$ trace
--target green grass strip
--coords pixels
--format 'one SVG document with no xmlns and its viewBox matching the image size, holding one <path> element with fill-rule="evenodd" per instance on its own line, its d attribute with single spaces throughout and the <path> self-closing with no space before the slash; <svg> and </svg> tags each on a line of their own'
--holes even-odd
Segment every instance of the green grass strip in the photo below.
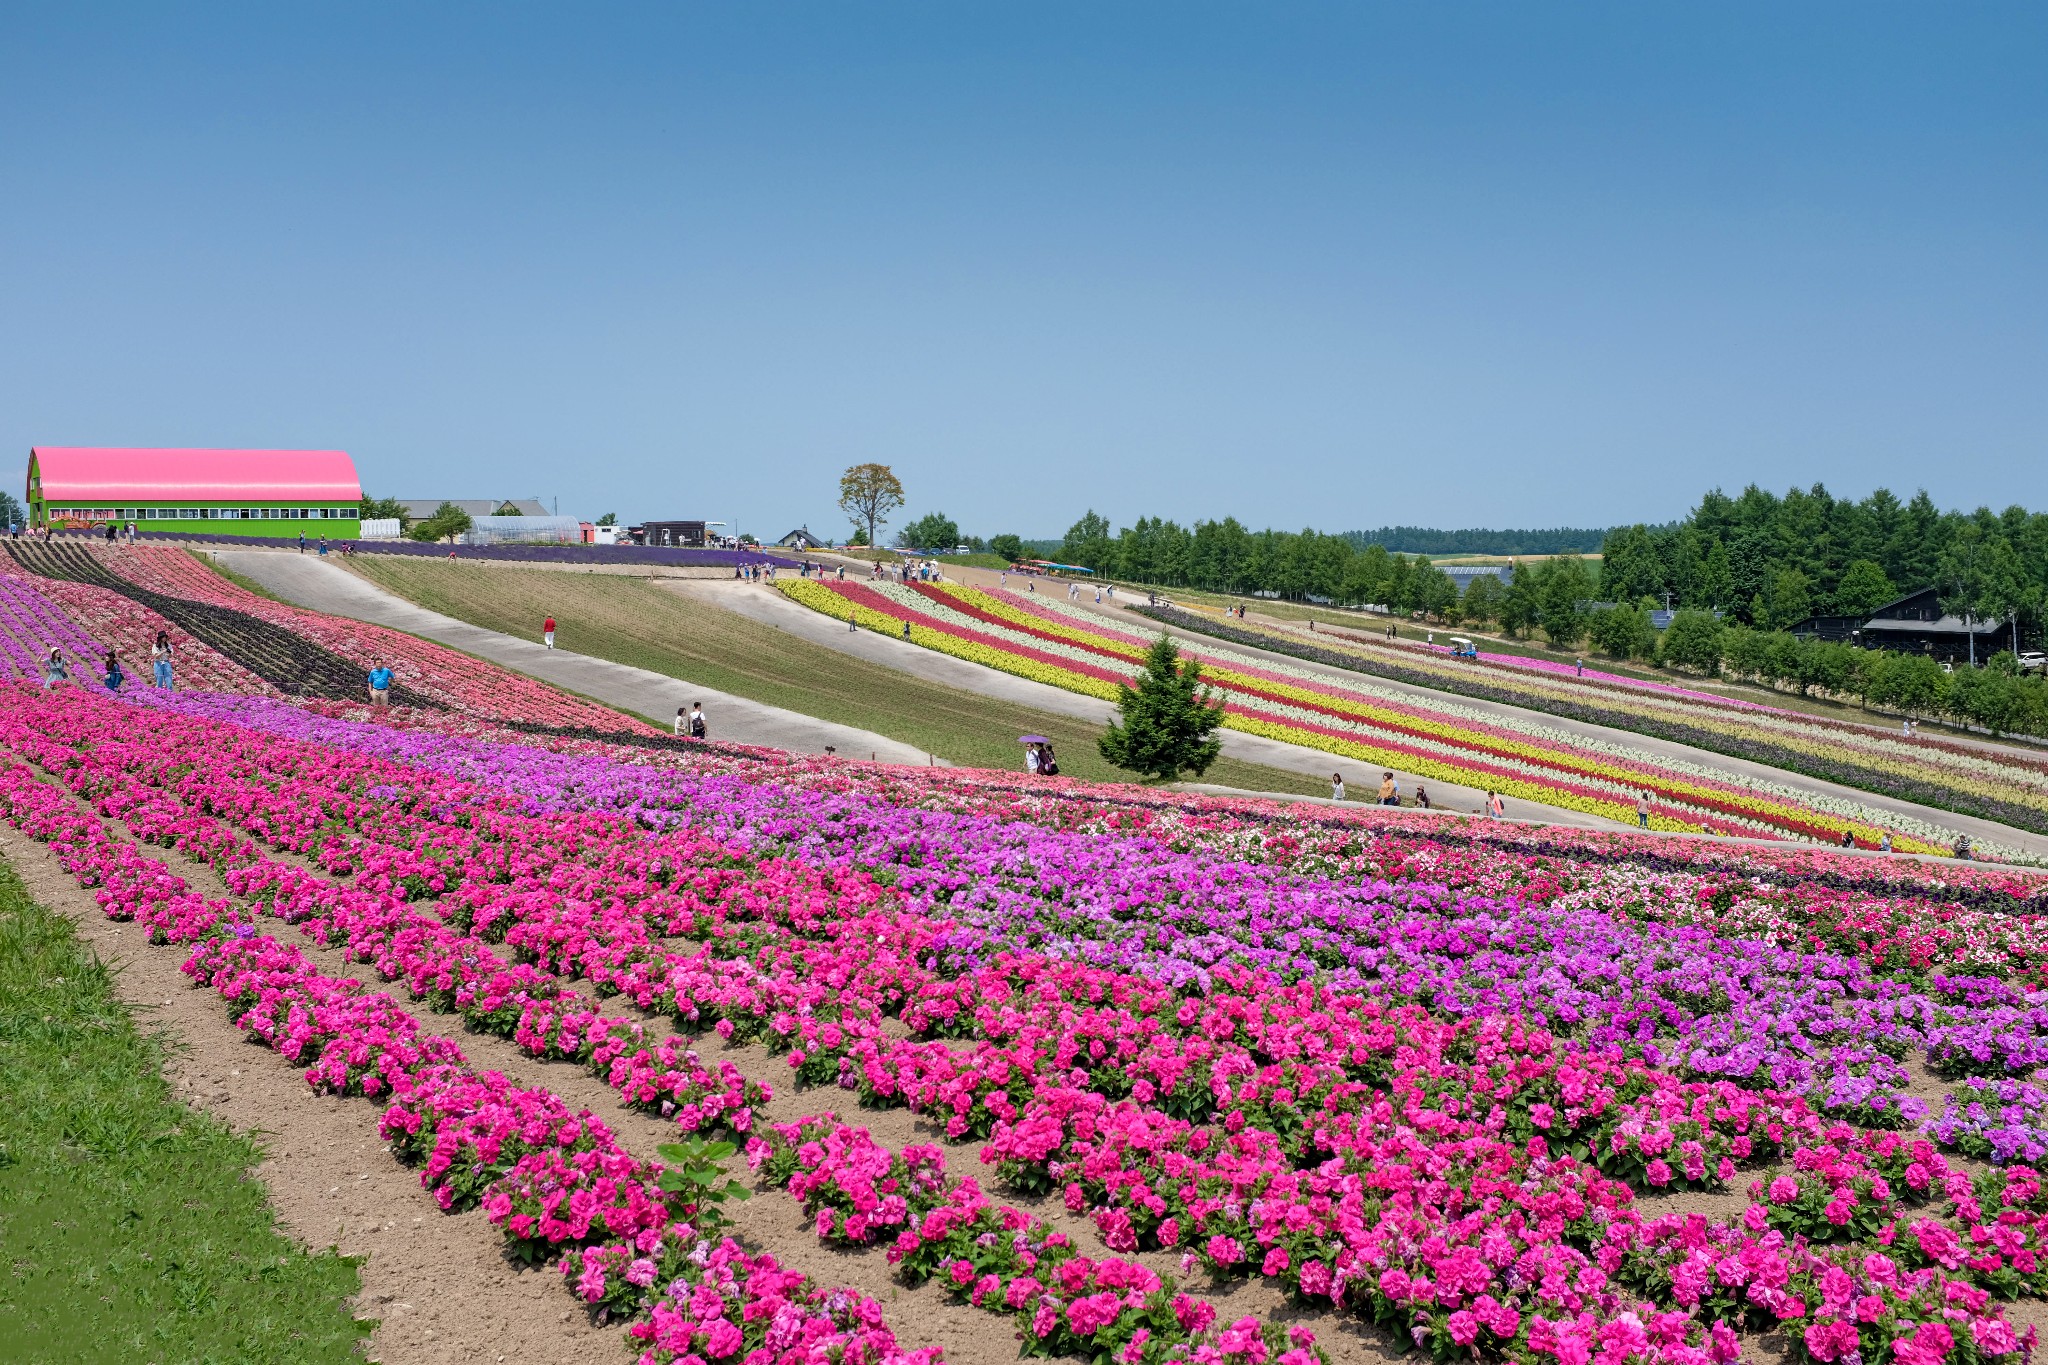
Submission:
<svg viewBox="0 0 2048 1365">
<path fill-rule="evenodd" d="M 0 862 L 0 1140 L 0 1360 L 55 1364 L 173 1362 L 237 1365 L 360 1362 L 358 1342 L 375 1324 L 353 1318 L 347 1302 L 360 1287 L 356 1261 L 331 1251 L 308 1252 L 280 1232 L 262 1185 L 249 1174 L 262 1154 L 256 1141 L 172 1100 L 162 1072 L 164 1045 L 139 1027 L 115 994 L 113 976 L 62 917 L 32 900 L 11 868 Z"/>
</svg>

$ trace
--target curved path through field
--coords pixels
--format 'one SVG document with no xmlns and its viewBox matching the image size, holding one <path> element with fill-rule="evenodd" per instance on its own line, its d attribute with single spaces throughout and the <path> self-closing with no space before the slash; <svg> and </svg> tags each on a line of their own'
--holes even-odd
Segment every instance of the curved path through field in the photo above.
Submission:
<svg viewBox="0 0 2048 1365">
<path fill-rule="evenodd" d="M 2048 837 L 1977 817 L 1954 813 L 1637 733 L 1554 716 L 1501 703 L 1458 696 L 1392 680 L 1372 678 L 1373 685 L 1389 689 L 1428 707 L 1452 703 L 1507 721 L 1539 724 L 1592 741 L 1625 746 L 1663 758 L 1679 759 L 1725 773 L 1774 782 L 1790 790 L 1859 803 L 1873 809 L 1906 815 L 1986 841 L 2048 857 Z M 1357 683 L 1361 675 L 1274 652 L 1216 640 L 1198 633 L 1169 630 L 1176 639 L 1195 649 L 1224 647 L 1345 683 Z M 1108 705 L 895 641 L 881 640 L 899 650 L 1003 680 L 1001 684 L 1033 689 L 1033 704 L 1052 709 L 1055 703 L 1040 693 L 1058 693 L 1073 703 Z M 1161 629 L 1157 623 L 1121 608 L 1097 607 L 1090 602 L 1077 604 L 1103 617 L 1104 625 L 1146 634 Z M 1302 772 L 1329 765 L 1331 756 L 1271 741 L 1258 741 L 1279 750 L 1310 754 L 1311 767 L 1260 754 L 1257 761 Z M 949 569 L 948 577 L 980 587 L 997 587 L 999 577 L 990 571 Z M 1615 828 L 1609 821 L 1541 807 L 1543 818 L 1601 828 Z M 844 637 L 840 624 L 788 601 L 773 593 L 786 607 L 823 623 L 827 635 Z M 723 584 L 675 584 L 678 590 L 722 588 Z M 1233 734 L 1229 740 L 1255 738 Z M 947 678 L 955 686 L 969 685 Z"/>
<path fill-rule="evenodd" d="M 562 651 L 462 622 L 407 602 L 331 561 L 281 550 L 225 550 L 216 552 L 217 561 L 286 601 L 332 615 L 378 624 L 423 637 L 618 708 L 654 719 L 673 717 L 677 708 L 703 702 L 714 739 L 815 754 L 832 745 L 841 756 L 923 766 L 935 760 L 921 750 L 875 733 L 767 705 L 640 668 Z"/>
</svg>

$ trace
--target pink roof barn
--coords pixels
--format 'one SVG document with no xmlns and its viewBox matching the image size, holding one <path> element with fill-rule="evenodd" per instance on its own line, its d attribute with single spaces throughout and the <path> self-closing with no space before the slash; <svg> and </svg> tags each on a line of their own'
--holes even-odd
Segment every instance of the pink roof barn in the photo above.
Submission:
<svg viewBox="0 0 2048 1365">
<path fill-rule="evenodd" d="M 361 489 L 351 458 L 339 450 L 270 450 L 60 447 L 39 446 L 32 449 L 29 470 L 31 499 L 57 505 L 114 506 L 213 501 L 255 504 L 289 504 L 360 501 Z"/>
</svg>

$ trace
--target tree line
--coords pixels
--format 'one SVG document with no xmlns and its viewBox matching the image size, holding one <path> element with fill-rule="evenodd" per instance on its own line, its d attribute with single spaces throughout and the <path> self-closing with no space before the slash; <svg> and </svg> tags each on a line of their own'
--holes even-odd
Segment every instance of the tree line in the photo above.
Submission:
<svg viewBox="0 0 2048 1365">
<path fill-rule="evenodd" d="M 2003 511 L 1939 511 L 1923 489 L 1906 503 L 1884 488 L 1861 500 L 1838 499 L 1819 484 L 1778 496 L 1752 485 L 1733 498 L 1717 490 L 1706 495 L 1686 519 L 1666 527 L 1628 526 L 1610 531 L 1602 540 L 1601 597 L 1618 603 L 1669 596 L 1674 606 L 1715 610 L 1754 629 L 1783 629 L 1814 615 L 1860 616 L 1904 594 L 1934 586 L 1947 610 L 1983 617 L 2019 618 L 2025 628 L 2037 628 L 2048 589 L 2048 515 L 2011 505 Z"/>
<path fill-rule="evenodd" d="M 1597 604 L 1626 608 L 1639 603 L 1710 611 L 1755 630 L 1783 629 L 1814 615 L 1860 615 L 1912 591 L 1934 586 L 1949 611 L 2019 621 L 2024 636 L 2036 634 L 2048 596 L 2048 515 L 2013 506 L 2000 513 L 1939 511 L 1924 490 L 1905 503 L 1884 488 L 1859 501 L 1836 498 L 1819 485 L 1778 496 L 1751 485 L 1736 497 L 1709 492 L 1685 519 L 1664 526 L 1630 525 L 1600 534 L 1598 562 L 1566 557 L 1518 566 L 1534 575 L 1519 585 L 1472 580 L 1480 601 L 1458 603 L 1459 589 L 1426 559 L 1352 533 L 1252 531 L 1230 517 L 1185 527 L 1167 518 L 1143 517 L 1118 530 L 1092 509 L 1069 528 L 1059 548 L 1060 558 L 1109 576 L 1142 584 L 1416 611 L 1445 619 L 1496 619 L 1516 631 L 1535 624 L 1569 644 L 1588 634 Z M 1449 537 L 1483 535 L 1399 529 L 1475 554 Z M 1502 532 L 1503 537 L 1552 533 Z"/>
<path fill-rule="evenodd" d="M 1945 715 L 2007 733 L 2048 734 L 2048 683 L 2023 675 L 2010 647 L 1977 668 L 1946 669 L 1932 659 L 1794 638 L 1785 628 L 1816 615 L 1860 616 L 1911 591 L 1934 587 L 1947 610 L 2010 622 L 2019 648 L 2036 647 L 2048 591 L 2048 516 L 2013 506 L 2000 513 L 1939 511 L 1924 490 L 1905 503 L 1883 489 L 1860 501 L 1837 499 L 1818 485 L 1779 497 L 1752 486 L 1736 497 L 1713 491 L 1680 523 L 1618 527 L 1602 535 L 1598 561 L 1573 555 L 1518 559 L 1506 578 L 1475 576 L 1464 589 L 1429 560 L 1339 534 L 1247 529 L 1231 517 L 1183 527 L 1168 519 L 1144 517 L 1116 531 L 1093 509 L 1068 529 L 1057 557 L 1119 579 L 1147 585 L 1385 609 L 1450 625 L 1488 623 L 1512 637 L 1540 636 L 1556 649 L 1581 649 L 1709 676 L 1721 674 L 1803 692 L 1819 692 L 1917 715 Z M 1661 631 L 1652 613 L 1665 606 L 1676 611 Z"/>
</svg>

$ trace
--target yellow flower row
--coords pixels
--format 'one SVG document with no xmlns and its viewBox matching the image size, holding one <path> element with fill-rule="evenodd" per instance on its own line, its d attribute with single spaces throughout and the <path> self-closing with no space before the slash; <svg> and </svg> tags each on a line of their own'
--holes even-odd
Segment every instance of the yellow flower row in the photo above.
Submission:
<svg viewBox="0 0 2048 1365">
<path fill-rule="evenodd" d="M 1570 751 L 1478 730 L 1454 721 L 1420 717 L 1352 696 L 1336 695 L 1271 679 L 1254 677 L 1222 665 L 1204 665 L 1204 679 L 1224 689 L 1263 691 L 1299 705 L 1329 709 L 1356 723 L 1413 728 L 1447 744 L 1562 769 L 1576 776 L 1626 785 L 1639 784 L 1649 779 L 1637 771 Z M 1732 804 L 1766 822 L 1792 820 L 1833 831 L 1853 830 L 1874 839 L 1878 831 L 1872 826 L 1771 797 L 1711 786 L 1662 770 L 1654 777 L 1667 798 L 1692 805 Z M 948 585 L 942 590 L 955 598 L 1018 626 L 1045 631 L 1076 645 L 1106 649 L 1127 658 L 1140 652 L 1122 641 L 1030 614 L 976 590 Z"/>
<path fill-rule="evenodd" d="M 1226 728 L 1414 774 L 1425 779 L 1500 792 L 1504 797 L 1588 813 L 1633 824 L 1633 802 L 1572 792 L 1538 778 L 1519 778 L 1481 771 L 1446 759 L 1385 747 L 1357 738 L 1331 735 L 1283 721 L 1228 714 L 1222 722 Z M 911 641 L 921 646 L 1030 680 L 1113 701 L 1119 694 L 1115 684 L 912 622 Z M 805 580 L 784 580 L 776 585 L 793 600 L 841 621 L 850 619 L 884 634 L 901 635 L 899 619 L 860 607 L 825 586 Z M 1785 809 L 1807 824 L 1844 826 L 1815 812 L 1714 790 L 1715 796 L 1736 801 L 1764 822 L 1768 812 Z M 1049 625 L 1043 618 L 1024 615 L 1003 603 L 948 585 L 945 591 L 1001 617 L 1037 629 Z M 1584 762 L 1582 775 L 1627 786 L 1640 781 L 1640 774 Z M 1452 744 L 1460 729 L 1403 715 L 1399 719 Z M 1655 814 L 1651 828 L 1696 833 L 1707 826 Z M 1258 686 L 1296 692 L 1327 704 L 1343 700 L 1257 678 Z M 1079 643 L 1099 641 L 1087 632 L 1054 628 L 1047 632 Z M 1895 845 L 1905 851 L 1937 851 L 1932 847 L 1895 835 Z M 1532 746 L 1514 746 L 1519 754 L 1535 753 L 1554 758 L 1556 752 Z M 1205 671 L 1205 677 L 1241 678 L 1228 669 Z M 1100 640 L 1125 657 L 1131 657 L 1121 642 Z M 1343 709 L 1371 712 L 1374 708 L 1355 703 Z M 1708 790 L 1681 783 L 1693 792 Z"/>
<path fill-rule="evenodd" d="M 1006 673 L 1110 701 L 1118 700 L 1117 685 L 1047 664 L 912 622 L 910 639 L 913 644 Z M 901 622 L 896 618 L 857 605 L 844 596 L 820 584 L 807 580 L 778 580 L 776 587 L 800 604 L 842 621 L 851 620 L 876 632 L 901 638 Z"/>
<path fill-rule="evenodd" d="M 1598 705 L 1644 719 L 1676 719 L 1682 724 L 1732 739 L 1765 743 L 1820 760 L 1839 760 L 1848 755 L 1860 765 L 1986 797 L 2048 810 L 2048 791 L 2019 780 L 1998 778 L 1931 759 L 1920 760 L 1872 750 L 1798 728 L 1796 722 L 1754 723 L 1679 702 L 1602 693 Z M 1584 704 L 1585 695 L 1568 684 L 1533 675 L 1525 677 L 1488 672 L 1487 684 L 1558 702 Z M 1317 637 L 1316 646 L 1370 662 L 1386 662 L 1386 652 L 1332 635 Z M 1442 676 L 1471 677 L 1469 665 L 1453 668 L 1427 656 L 1413 657 L 1403 654 L 1397 665 Z M 1275 628 L 1232 619 L 1231 628 L 1265 636 L 1278 642 L 1297 643 L 1296 637 Z"/>
</svg>

